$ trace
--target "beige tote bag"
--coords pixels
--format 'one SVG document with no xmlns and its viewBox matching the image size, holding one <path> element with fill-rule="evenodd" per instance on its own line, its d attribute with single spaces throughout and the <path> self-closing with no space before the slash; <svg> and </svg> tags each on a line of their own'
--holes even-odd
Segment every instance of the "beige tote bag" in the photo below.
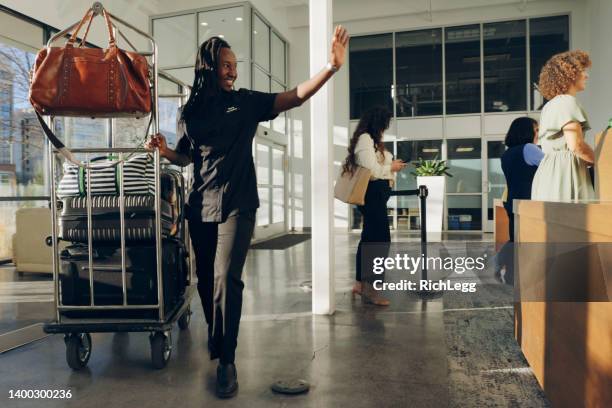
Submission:
<svg viewBox="0 0 612 408">
<path fill-rule="evenodd" d="M 349 173 L 342 174 L 342 169 L 335 185 L 334 192 L 334 196 L 341 201 L 349 204 L 364 205 L 365 195 L 371 174 L 370 170 L 358 165 L 352 175 Z"/>
</svg>

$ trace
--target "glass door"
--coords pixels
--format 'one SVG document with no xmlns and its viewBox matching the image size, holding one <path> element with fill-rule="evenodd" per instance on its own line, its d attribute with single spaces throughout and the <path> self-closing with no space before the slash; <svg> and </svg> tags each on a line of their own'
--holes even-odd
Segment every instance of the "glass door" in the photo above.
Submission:
<svg viewBox="0 0 612 408">
<path fill-rule="evenodd" d="M 447 163 L 450 172 L 453 176 L 446 179 L 447 199 L 446 203 L 447 211 L 447 231 L 482 231 L 483 220 L 482 213 L 482 176 L 483 172 L 482 165 L 481 145 L 482 141 L 480 138 L 468 138 L 464 139 L 447 139 Z"/>
<path fill-rule="evenodd" d="M 260 207 L 257 212 L 256 229 L 255 227 L 254 238 L 258 240 L 283 233 L 287 231 L 287 204 L 286 181 L 285 173 L 287 168 L 286 163 L 286 146 L 281 145 L 259 137 L 255 139 L 255 158 L 258 186 L 258 191 L 260 202 Z"/>
<path fill-rule="evenodd" d="M 483 139 L 483 160 L 485 164 L 483 171 L 483 202 L 482 200 L 484 222 L 483 227 L 483 232 L 493 232 L 494 228 L 494 200 L 502 198 L 506 185 L 505 177 L 501 167 L 501 157 L 506 149 L 502 136 L 490 137 Z"/>
</svg>

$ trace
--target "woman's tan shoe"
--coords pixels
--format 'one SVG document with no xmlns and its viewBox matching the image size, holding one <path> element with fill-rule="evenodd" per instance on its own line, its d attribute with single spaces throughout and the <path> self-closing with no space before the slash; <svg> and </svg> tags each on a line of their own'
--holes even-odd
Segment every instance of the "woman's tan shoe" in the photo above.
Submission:
<svg viewBox="0 0 612 408">
<path fill-rule="evenodd" d="M 362 291 L 361 295 L 363 303 L 371 304 L 379 306 L 390 306 L 390 301 L 382 296 L 369 284 L 362 284 Z"/>
<path fill-rule="evenodd" d="M 362 283 L 360 282 L 356 282 L 353 286 L 351 293 L 353 299 L 355 298 L 355 294 L 356 295 L 362 296 Z"/>
</svg>

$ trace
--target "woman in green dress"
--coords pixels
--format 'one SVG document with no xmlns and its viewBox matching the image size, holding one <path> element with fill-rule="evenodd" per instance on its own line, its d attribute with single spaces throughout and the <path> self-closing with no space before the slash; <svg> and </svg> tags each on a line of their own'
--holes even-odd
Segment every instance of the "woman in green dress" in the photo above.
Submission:
<svg viewBox="0 0 612 408">
<path fill-rule="evenodd" d="M 588 75 L 586 71 L 592 64 L 587 52 L 576 50 L 555 55 L 545 65 L 540 73 L 539 89 L 543 96 L 550 101 L 542 108 L 539 132 L 539 139 L 544 156 L 535 175 L 532 186 L 532 200 L 553 201 L 586 200 L 596 198 L 588 168 L 594 161 L 594 151 L 585 141 L 584 132 L 590 129 L 586 114 L 577 101 L 576 94 L 585 89 Z"/>
</svg>

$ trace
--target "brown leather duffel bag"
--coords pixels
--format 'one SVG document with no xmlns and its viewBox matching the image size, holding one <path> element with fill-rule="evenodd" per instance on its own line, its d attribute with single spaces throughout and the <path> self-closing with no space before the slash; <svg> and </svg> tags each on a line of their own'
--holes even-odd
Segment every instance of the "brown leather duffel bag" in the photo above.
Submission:
<svg viewBox="0 0 612 408">
<path fill-rule="evenodd" d="M 107 49 L 102 49 L 83 47 L 90 25 L 96 14 L 91 8 L 78 25 L 64 47 L 45 47 L 37 55 L 32 74 L 29 98 L 31 103 L 38 112 L 45 115 L 103 117 L 141 117 L 151 112 L 152 103 L 147 59 L 138 53 L 125 51 L 117 47 L 110 19 L 106 11 L 102 11 L 108 28 L 109 44 Z M 78 33 L 84 23 L 89 20 L 84 37 L 79 45 L 75 46 Z"/>
</svg>

